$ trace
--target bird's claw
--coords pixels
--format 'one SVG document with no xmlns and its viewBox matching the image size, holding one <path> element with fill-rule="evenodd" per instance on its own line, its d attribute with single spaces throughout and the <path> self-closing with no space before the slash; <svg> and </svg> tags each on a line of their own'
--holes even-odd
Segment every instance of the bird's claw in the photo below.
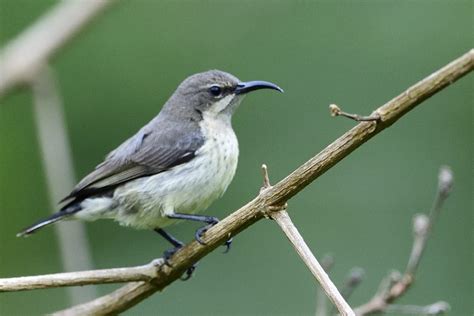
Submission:
<svg viewBox="0 0 474 316">
<path fill-rule="evenodd" d="M 205 243 L 202 239 L 203 234 L 211 227 L 216 224 L 214 222 L 213 224 L 209 224 L 200 228 L 196 231 L 195 236 L 196 241 L 202 245 L 205 245 Z"/>
<path fill-rule="evenodd" d="M 184 274 L 180 277 L 180 280 L 185 281 L 189 280 L 192 276 L 197 266 L 198 262 L 197 262 L 192 265 L 192 266 L 188 268 Z"/>
<path fill-rule="evenodd" d="M 178 250 L 182 248 L 182 246 L 180 247 L 176 247 L 166 250 L 163 254 L 164 264 L 168 266 L 168 267 L 172 267 L 172 266 L 169 261 L 169 260 Z M 188 268 L 184 274 L 179 278 L 183 281 L 189 280 L 196 269 L 197 265 L 197 262 L 192 265 L 192 266 Z"/>
<path fill-rule="evenodd" d="M 168 267 L 172 267 L 172 266 L 169 261 L 169 260 L 181 247 L 176 247 L 169 249 L 165 251 L 164 250 L 163 256 L 164 262 Z"/>
<path fill-rule="evenodd" d="M 217 218 L 213 218 L 213 221 L 208 223 L 209 224 L 200 228 L 196 231 L 195 236 L 196 241 L 202 245 L 205 245 L 205 243 L 202 239 L 203 234 L 210 228 L 219 222 Z M 225 242 L 224 245 L 226 248 L 223 253 L 227 253 L 230 249 L 233 239 L 231 238 Z"/>
<path fill-rule="evenodd" d="M 233 243 L 233 238 L 231 238 L 227 240 L 224 244 L 224 245 L 226 248 L 223 252 L 224 254 L 229 252 L 231 247 L 232 241 Z"/>
</svg>

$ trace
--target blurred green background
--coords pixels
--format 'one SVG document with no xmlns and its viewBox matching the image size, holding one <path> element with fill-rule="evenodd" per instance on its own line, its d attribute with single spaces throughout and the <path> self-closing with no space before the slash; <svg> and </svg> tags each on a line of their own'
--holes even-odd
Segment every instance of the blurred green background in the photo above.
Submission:
<svg viewBox="0 0 474 316">
<path fill-rule="evenodd" d="M 327 107 L 336 102 L 349 112 L 367 114 L 411 85 L 472 48 L 473 1 L 161 1 L 119 1 L 58 55 L 52 64 L 57 73 L 63 99 L 77 178 L 84 176 L 110 151 L 152 118 L 180 82 L 189 74 L 215 68 L 230 72 L 243 80 L 269 80 L 285 88 L 285 94 L 259 92 L 248 96 L 234 118 L 233 124 L 239 139 L 241 154 L 236 177 L 223 198 L 206 212 L 222 218 L 255 196 L 261 185 L 260 165 L 265 162 L 275 183 L 355 124 L 351 120 L 330 118 Z M 351 266 L 366 268 L 366 279 L 349 302 L 353 305 L 363 303 L 373 295 L 381 278 L 391 269 L 404 269 L 411 246 L 411 218 L 417 212 L 429 210 L 435 192 L 438 168 L 443 164 L 450 164 L 455 174 L 455 186 L 429 242 L 415 285 L 398 303 L 425 305 L 443 299 L 451 304 L 451 315 L 473 315 L 472 128 L 473 79 L 470 75 L 432 97 L 403 119 L 352 154 L 289 202 L 290 214 L 318 258 L 329 252 L 335 256 L 336 263 L 331 276 L 340 285 Z M 176 283 L 125 313 L 129 315 L 313 315 L 315 307 L 315 282 L 274 222 L 263 220 L 235 238 L 233 249 L 227 256 L 217 251 L 203 259 L 192 281 Z M 51 212 L 33 118 L 31 92 L 26 89 L 14 92 L 0 102 L 0 277 L 62 272 L 55 231 L 49 227 L 28 240 L 14 237 L 18 230 Z M 95 266 L 101 268 L 143 264 L 160 255 L 169 246 L 153 232 L 125 229 L 108 220 L 86 224 Z M 70 306 L 65 289 L 0 294 L 0 315 L 42 314 Z M 4 45 L 55 4 L 55 1 L 0 0 L 0 45 Z M 188 223 L 173 227 L 169 230 L 184 241 L 192 238 L 196 225 Z M 115 286 L 104 286 L 99 288 L 104 295 Z"/>
</svg>

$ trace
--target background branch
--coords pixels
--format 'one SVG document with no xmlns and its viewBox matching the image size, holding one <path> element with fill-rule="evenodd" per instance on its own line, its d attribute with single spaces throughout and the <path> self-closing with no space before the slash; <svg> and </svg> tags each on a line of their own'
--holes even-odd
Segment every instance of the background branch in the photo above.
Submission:
<svg viewBox="0 0 474 316">
<path fill-rule="evenodd" d="M 346 300 L 347 300 L 363 280 L 365 274 L 365 270 L 359 267 L 353 267 L 349 272 L 342 287 L 341 288 L 341 293 Z"/>
<path fill-rule="evenodd" d="M 68 189 L 72 189 L 75 183 L 73 166 L 62 103 L 54 72 L 48 65 L 50 58 L 110 4 L 113 0 L 99 0 L 95 1 L 61 1 L 48 12 L 17 37 L 6 45 L 0 53 L 0 99 L 11 89 L 22 84 L 29 84 L 33 94 L 35 118 L 39 144 L 48 187 L 51 210 L 56 211 L 56 202 L 66 195 Z M 83 222 L 69 222 L 55 227 L 57 235 L 63 267 L 65 271 L 90 270 L 93 266 Z M 96 287 L 80 288 L 75 287 L 68 289 L 71 304 L 77 304 L 89 300 L 97 296 Z"/>
<path fill-rule="evenodd" d="M 433 225 L 435 221 L 438 217 L 443 203 L 449 195 L 453 182 L 453 176 L 449 167 L 443 166 L 440 170 L 438 178 L 438 184 L 433 206 L 430 211 L 428 216 L 424 214 L 418 214 L 414 216 L 413 225 L 414 241 L 406 269 L 403 275 L 397 272 L 392 272 L 381 284 L 378 291 L 369 302 L 355 309 L 356 315 L 367 315 L 390 310 L 403 310 L 403 306 L 389 305 L 404 294 L 412 285 L 415 278 L 415 274 L 422 256 Z M 426 307 L 419 307 L 415 308 L 418 312 L 427 311 L 431 311 L 430 313 L 426 312 L 425 314 L 437 314 L 447 309 L 445 302 L 442 308 L 437 308 L 441 305 L 435 304 L 429 306 L 434 308 Z M 413 308 L 404 307 L 406 311 L 413 310 Z M 439 312 L 434 313 L 435 310 Z"/>
<path fill-rule="evenodd" d="M 443 301 L 439 301 L 437 302 L 426 306 L 408 305 L 398 305 L 392 304 L 387 306 L 385 310 L 386 313 L 392 313 L 400 315 L 400 314 L 411 315 L 438 315 L 447 312 L 450 308 L 449 304 Z"/>
<path fill-rule="evenodd" d="M 72 157 L 63 109 L 63 105 L 54 71 L 49 66 L 43 66 L 31 84 L 33 99 L 36 128 L 48 192 L 51 212 L 57 211 L 57 201 L 61 200 L 74 187 L 75 179 Z M 90 249 L 85 229 L 84 223 L 71 221 L 60 225 L 55 225 L 55 231 L 57 235 L 63 269 L 67 271 L 73 271 L 84 270 L 93 268 L 92 258 L 90 254 Z M 71 304 L 78 304 L 98 296 L 96 287 L 79 288 L 71 286 L 68 290 Z"/>
<path fill-rule="evenodd" d="M 194 241 L 184 247 L 173 256 L 170 261 L 172 267 L 162 265 L 155 278 L 149 282 L 142 282 L 129 284 L 102 298 L 62 311 L 68 314 L 118 313 L 134 305 L 155 292 L 163 289 L 181 276 L 184 271 L 194 263 L 219 246 L 228 239 L 264 217 L 269 207 L 282 205 L 342 159 L 368 140 L 392 124 L 421 102 L 471 71 L 474 66 L 474 50 L 470 51 L 411 87 L 395 98 L 376 110 L 381 119 L 375 122 L 362 122 L 343 135 L 319 153 L 282 180 L 270 188 L 261 192 L 257 197 L 224 219 L 206 232 L 203 237 L 204 245 Z"/>
<path fill-rule="evenodd" d="M 93 1 L 62 1 L 37 22 L 33 24 L 19 36 L 8 44 L 3 50 L 0 55 L 0 98 L 5 95 L 8 90 L 18 85 L 30 82 L 55 53 L 70 40 L 97 15 L 107 7 L 113 0 L 95 0 Z"/>
</svg>

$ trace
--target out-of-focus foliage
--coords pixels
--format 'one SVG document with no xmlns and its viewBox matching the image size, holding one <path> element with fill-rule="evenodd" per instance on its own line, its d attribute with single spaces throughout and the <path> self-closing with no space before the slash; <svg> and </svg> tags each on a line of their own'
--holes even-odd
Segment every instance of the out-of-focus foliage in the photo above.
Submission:
<svg viewBox="0 0 474 316">
<path fill-rule="evenodd" d="M 234 118 L 234 126 L 240 142 L 241 156 L 236 177 L 224 197 L 213 205 L 207 213 L 223 217 L 256 195 L 261 185 L 260 164 L 267 163 L 273 181 L 280 179 L 352 126 L 353 121 L 330 118 L 327 107 L 335 102 L 348 111 L 367 114 L 414 83 L 468 50 L 472 45 L 472 1 L 317 1 L 120 1 L 58 55 L 53 64 L 59 79 L 78 178 L 84 176 L 111 150 L 155 115 L 176 86 L 189 74 L 213 68 L 229 71 L 243 80 L 268 80 L 277 83 L 287 91 L 283 95 L 262 91 L 248 96 Z M 411 247 L 411 218 L 415 213 L 429 209 L 435 190 L 439 165 L 450 164 L 455 174 L 456 182 L 422 261 L 416 285 L 400 302 L 426 304 L 442 299 L 452 304 L 452 315 L 472 314 L 473 285 L 472 280 L 472 132 L 473 80 L 471 75 L 436 95 L 343 161 L 288 203 L 291 215 L 317 256 L 331 251 L 337 257 L 333 277 L 338 283 L 353 265 L 363 266 L 368 276 L 354 296 L 351 304 L 361 304 L 371 296 L 381 278 L 391 268 L 403 269 Z M 312 315 L 315 302 L 315 282 L 274 223 L 265 220 L 235 238 L 233 250 L 225 256 L 217 252 L 205 257 L 191 282 L 178 282 L 126 313 L 130 315 L 157 314 L 225 314 Z M 31 92 L 24 90 L 11 94 L 0 106 L 0 277 L 62 272 L 54 231 L 49 228 L 28 239 L 19 239 L 14 236 L 19 229 L 50 212 L 33 118 Z M 131 230 L 106 221 L 86 225 L 96 267 L 101 268 L 141 264 L 159 256 L 168 245 L 152 232 Z M 0 315 L 43 314 L 69 305 L 65 290 L 59 289 L 0 295 Z M 0 45 L 5 44 L 55 3 L 54 1 L 2 0 L 0 4 Z M 196 225 L 188 223 L 170 228 L 170 232 L 185 240 L 191 240 Z M 103 286 L 101 292 L 111 291 L 112 286 Z"/>
</svg>

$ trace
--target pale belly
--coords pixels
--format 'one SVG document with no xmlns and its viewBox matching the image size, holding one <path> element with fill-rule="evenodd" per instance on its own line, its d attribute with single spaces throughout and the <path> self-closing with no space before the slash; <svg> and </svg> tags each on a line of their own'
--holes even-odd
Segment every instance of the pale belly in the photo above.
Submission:
<svg viewBox="0 0 474 316">
<path fill-rule="evenodd" d="M 139 229 L 152 229 L 167 226 L 176 221 L 168 219 L 166 215 L 174 213 L 186 213 L 191 214 L 203 211 L 209 207 L 211 203 L 220 197 L 225 192 L 235 173 L 238 159 L 238 144 L 234 132 L 229 128 L 224 130 L 220 129 L 220 133 L 214 133 L 212 129 L 208 129 L 208 139 L 203 147 L 196 152 L 196 157 L 189 162 L 177 166 L 167 171 L 152 176 L 134 180 L 116 189 L 112 198 L 89 199 L 83 202 L 87 207 L 76 216 L 86 220 L 95 220 L 99 218 L 111 218 L 126 226 L 130 226 Z"/>
</svg>

